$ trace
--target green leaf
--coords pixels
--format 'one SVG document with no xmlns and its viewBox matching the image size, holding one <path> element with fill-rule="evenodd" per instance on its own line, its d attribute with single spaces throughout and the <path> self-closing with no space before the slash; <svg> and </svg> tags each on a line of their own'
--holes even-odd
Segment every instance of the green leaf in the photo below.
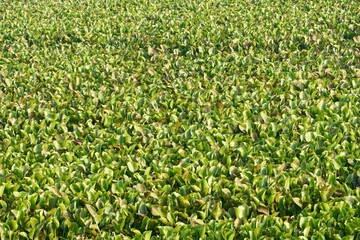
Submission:
<svg viewBox="0 0 360 240">
<path fill-rule="evenodd" d="M 266 215 L 270 215 L 268 214 L 270 213 L 268 208 L 265 206 L 259 206 L 257 209 L 258 212 Z"/>
<path fill-rule="evenodd" d="M 305 139 L 307 142 L 311 142 L 313 138 L 313 133 L 311 132 L 307 132 L 305 135 Z"/>
<path fill-rule="evenodd" d="M 295 204 L 301 208 L 302 208 L 302 200 L 301 202 L 300 198 L 294 197 L 293 200 Z"/>
<path fill-rule="evenodd" d="M 96 225 L 97 223 L 98 225 L 101 220 L 101 216 L 98 215 L 94 207 L 93 207 L 89 204 L 85 204 L 86 207 L 91 215 L 95 221 Z"/>
<path fill-rule="evenodd" d="M 236 218 L 240 219 L 244 219 L 248 217 L 249 211 L 249 207 L 246 205 L 242 205 L 234 209 L 235 211 Z"/>
<path fill-rule="evenodd" d="M 18 228 L 18 224 L 16 220 L 8 220 L 7 223 L 11 230 L 16 231 Z"/>
<path fill-rule="evenodd" d="M 42 149 L 42 144 L 38 144 L 34 146 L 36 147 L 33 148 L 34 153 L 41 153 Z"/>
<path fill-rule="evenodd" d="M 56 150 L 58 150 L 62 149 L 62 146 L 59 141 L 55 140 L 53 143 Z"/>
<path fill-rule="evenodd" d="M 180 205 L 184 207 L 186 207 L 190 206 L 190 202 L 185 198 L 182 196 L 180 196 L 178 197 Z"/>
<path fill-rule="evenodd" d="M 144 240 L 150 240 L 152 235 L 152 231 L 145 231 L 144 234 Z"/>
<path fill-rule="evenodd" d="M 110 127 L 111 126 L 113 122 L 113 118 L 109 116 L 105 116 L 104 119 L 104 123 L 103 123 L 105 127 Z"/>
<path fill-rule="evenodd" d="M 151 208 L 151 214 L 154 216 L 162 216 L 161 209 L 161 207 L 157 205 L 153 205 Z"/>
<path fill-rule="evenodd" d="M 130 172 L 134 173 L 135 172 L 138 170 L 138 166 L 137 163 L 130 161 L 128 161 L 127 164 L 127 166 Z"/>
<path fill-rule="evenodd" d="M 5 188 L 5 185 L 0 185 L 0 198 L 3 196 Z"/>
</svg>

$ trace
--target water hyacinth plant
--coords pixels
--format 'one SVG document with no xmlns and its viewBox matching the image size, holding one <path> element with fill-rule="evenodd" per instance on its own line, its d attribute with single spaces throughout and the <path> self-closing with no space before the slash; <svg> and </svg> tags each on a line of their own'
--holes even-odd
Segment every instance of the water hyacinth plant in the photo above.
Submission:
<svg viewBox="0 0 360 240">
<path fill-rule="evenodd" d="M 219 0 L 200 1 L 112 0 L 103 1 L 85 0 L 15 1 L 2 0 L 0 7 L 0 239 L 314 239 L 356 239 L 360 237 L 360 79 L 360 15 L 357 1 L 321 0 L 317 1 Z"/>
</svg>

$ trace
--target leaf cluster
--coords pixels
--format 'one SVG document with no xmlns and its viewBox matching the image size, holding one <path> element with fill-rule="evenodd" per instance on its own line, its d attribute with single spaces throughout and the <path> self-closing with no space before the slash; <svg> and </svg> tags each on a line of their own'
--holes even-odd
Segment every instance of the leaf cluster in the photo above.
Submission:
<svg viewBox="0 0 360 240">
<path fill-rule="evenodd" d="M 295 1 L 221 1 L 167 0 L 163 1 L 119 0 L 97 1 L 90 0 L 68 1 L 5 1 L 0 1 L 0 239 L 255 239 L 273 238 L 314 239 L 355 239 L 360 231 L 360 112 L 359 15 L 356 1 L 347 0 Z"/>
</svg>

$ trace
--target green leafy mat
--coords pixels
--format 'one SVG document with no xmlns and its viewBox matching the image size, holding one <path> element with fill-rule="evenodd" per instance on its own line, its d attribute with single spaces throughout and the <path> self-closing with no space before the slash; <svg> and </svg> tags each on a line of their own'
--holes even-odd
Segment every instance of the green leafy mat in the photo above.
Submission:
<svg viewBox="0 0 360 240">
<path fill-rule="evenodd" d="M 0 4 L 0 239 L 269 239 L 358 239 L 360 230 L 360 21 L 358 1 L 345 0 L 293 1 L 264 1 L 129 0 L 123 1 L 63 0 L 2 0 Z"/>
</svg>

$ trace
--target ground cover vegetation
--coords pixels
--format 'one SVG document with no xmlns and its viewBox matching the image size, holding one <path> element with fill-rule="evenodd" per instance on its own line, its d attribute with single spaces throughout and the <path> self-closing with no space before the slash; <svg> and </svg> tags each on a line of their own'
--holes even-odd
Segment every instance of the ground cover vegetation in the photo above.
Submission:
<svg viewBox="0 0 360 240">
<path fill-rule="evenodd" d="M 19 1 L 1 0 L 0 6 L 0 239 L 127 239 L 268 239 L 357 239 L 360 228 L 360 150 L 359 146 L 360 130 L 359 104 L 360 86 L 359 29 L 360 19 L 358 1 L 344 0 L 295 1 L 165 0 L 96 1 L 92 0 L 49 0 Z"/>
</svg>

